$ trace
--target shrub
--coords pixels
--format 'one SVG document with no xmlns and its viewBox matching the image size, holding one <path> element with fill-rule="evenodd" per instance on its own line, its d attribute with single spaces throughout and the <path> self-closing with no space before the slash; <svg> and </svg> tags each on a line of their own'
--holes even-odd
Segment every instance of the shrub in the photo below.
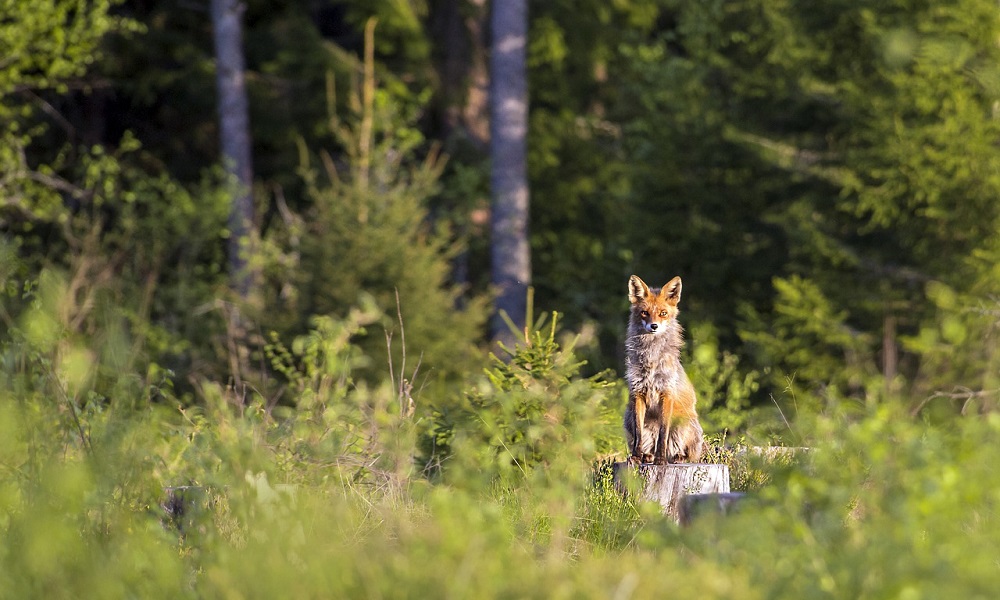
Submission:
<svg viewBox="0 0 1000 600">
<path fill-rule="evenodd" d="M 553 312 L 551 322 L 546 326 L 543 319 L 536 324 L 529 322 L 523 342 L 511 349 L 501 347 L 505 360 L 491 354 L 492 366 L 485 371 L 485 377 L 474 383 L 457 401 L 437 406 L 424 444 L 428 461 L 460 472 L 464 478 L 470 471 L 504 479 L 526 475 L 534 468 L 559 468 L 570 460 L 578 471 L 595 455 L 610 454 L 620 445 L 621 435 L 617 388 L 603 379 L 606 373 L 584 379 L 578 375 L 582 363 L 574 358 L 571 342 L 565 349 L 556 339 L 557 314 Z"/>
</svg>

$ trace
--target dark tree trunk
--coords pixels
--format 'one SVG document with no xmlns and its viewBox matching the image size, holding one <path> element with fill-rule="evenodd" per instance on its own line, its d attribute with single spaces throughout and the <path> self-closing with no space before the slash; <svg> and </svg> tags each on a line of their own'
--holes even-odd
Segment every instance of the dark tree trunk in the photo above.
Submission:
<svg viewBox="0 0 1000 600">
<path fill-rule="evenodd" d="M 429 38 L 434 41 L 436 65 L 440 86 L 433 109 L 440 126 L 440 137 L 445 140 L 445 150 L 461 163 L 477 164 L 486 158 L 489 150 L 490 124 L 488 50 L 487 35 L 490 15 L 487 0 L 431 0 L 428 24 Z M 461 288 L 468 289 L 470 281 L 470 251 L 466 249 L 456 255 L 453 261 L 452 281 Z M 471 214 L 468 221 L 458 223 L 457 235 L 461 238 L 472 237 L 485 239 L 487 232 L 471 223 Z M 480 208 L 480 198 L 466 198 L 466 204 L 450 208 L 472 212 Z M 464 307 L 464 296 L 456 298 L 456 308 Z"/>
<path fill-rule="evenodd" d="M 493 195 L 491 237 L 492 279 L 497 295 L 491 330 L 493 339 L 510 345 L 516 338 L 499 317 L 499 312 L 504 311 L 519 329 L 525 326 L 526 294 L 531 278 L 528 226 L 529 197 L 526 163 L 526 142 L 528 123 L 528 103 L 526 70 L 527 16 L 527 0 L 495 0 L 492 5 L 491 84 L 491 127 L 490 150 L 492 163 L 491 182 Z"/>
<path fill-rule="evenodd" d="M 443 137 L 451 141 L 465 142 L 485 154 L 488 150 L 489 133 L 489 74 L 487 66 L 487 23 L 489 14 L 485 0 L 435 0 L 432 4 L 429 27 L 432 40 L 437 40 L 437 67 L 441 83 L 439 108 Z"/>
<path fill-rule="evenodd" d="M 239 0 L 211 0 L 211 8 L 216 62 L 221 151 L 225 167 L 231 177 L 233 196 L 228 224 L 230 232 L 228 251 L 230 276 L 234 290 L 244 299 L 248 298 L 253 286 L 253 278 L 248 268 L 247 259 L 254 217 L 252 186 L 251 142 L 247 95 L 245 83 L 245 67 L 242 43 L 242 17 L 245 7 Z"/>
</svg>

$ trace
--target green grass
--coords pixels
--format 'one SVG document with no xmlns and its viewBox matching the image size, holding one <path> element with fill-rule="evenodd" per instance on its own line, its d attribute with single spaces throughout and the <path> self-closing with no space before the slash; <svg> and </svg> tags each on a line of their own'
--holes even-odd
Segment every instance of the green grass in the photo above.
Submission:
<svg viewBox="0 0 1000 600">
<path fill-rule="evenodd" d="M 927 423 L 911 418 L 901 403 L 813 415 L 800 412 L 794 427 L 810 451 L 768 458 L 716 440 L 707 458 L 730 465 L 733 488 L 751 493 L 758 499 L 730 516 L 703 515 L 685 529 L 662 517 L 658 506 L 624 495 L 612 484 L 609 449 L 620 429 L 620 389 L 597 378 L 579 378 L 576 361 L 554 342 L 554 327 L 508 364 L 499 362 L 463 390 L 451 413 L 406 415 L 399 410 L 398 392 L 392 385 L 355 385 L 348 375 L 356 354 L 347 337 L 313 332 L 322 353 L 285 357 L 296 388 L 296 402 L 276 408 L 252 393 L 238 410 L 227 387 L 203 381 L 198 405 L 173 398 L 163 378 L 106 368 L 86 340 L 62 338 L 4 345 L 0 393 L 0 596 L 14 598 L 424 598 L 428 597 L 607 598 L 685 597 L 739 599 L 774 598 L 991 598 L 1000 587 L 997 508 L 1000 503 L 1000 414 Z M 171 518 L 162 505 L 177 486 L 189 486 L 182 515 Z M 92 363 L 100 376 L 68 378 L 64 357 Z M 437 468 L 425 469 L 429 438 L 435 441 Z"/>
<path fill-rule="evenodd" d="M 996 533 L 1000 478 L 992 467 L 999 458 L 1000 418 L 957 420 L 947 428 L 926 426 L 886 406 L 855 422 L 817 417 L 809 426 L 824 442 L 794 464 L 755 464 L 753 480 L 760 502 L 728 517 L 705 516 L 683 530 L 659 516 L 657 507 L 635 502 L 613 488 L 608 461 L 580 465 L 580 478 L 563 479 L 541 465 L 524 477 L 482 487 L 432 483 L 419 476 L 363 482 L 344 476 L 354 471 L 331 464 L 325 477 L 301 476 L 296 484 L 283 484 L 267 434 L 233 417 L 177 439 L 164 439 L 160 414 L 118 425 L 115 437 L 94 438 L 94 452 L 74 450 L 50 423 L 54 413 L 8 399 L 2 403 L 0 523 L 6 542 L 0 553 L 0 581 L 7 597 L 539 597 L 659 597 L 668 581 L 674 593 L 719 598 L 988 597 L 1000 582 L 1000 537 Z M 180 447 L 214 467 L 182 520 L 171 521 L 161 509 L 163 476 L 155 468 Z M 242 427 L 259 441 L 248 446 L 223 431 Z"/>
</svg>

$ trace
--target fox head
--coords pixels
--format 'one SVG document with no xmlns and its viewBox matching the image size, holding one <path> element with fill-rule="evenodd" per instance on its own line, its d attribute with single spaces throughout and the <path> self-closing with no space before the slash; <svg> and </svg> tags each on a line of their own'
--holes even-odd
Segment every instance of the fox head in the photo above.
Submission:
<svg viewBox="0 0 1000 600">
<path fill-rule="evenodd" d="M 675 277 L 661 288 L 650 289 L 638 276 L 632 275 L 628 282 L 629 300 L 632 306 L 632 319 L 648 333 L 654 333 L 664 330 L 664 325 L 671 320 L 676 318 L 679 311 L 677 307 L 680 299 L 682 286 L 681 277 Z"/>
</svg>

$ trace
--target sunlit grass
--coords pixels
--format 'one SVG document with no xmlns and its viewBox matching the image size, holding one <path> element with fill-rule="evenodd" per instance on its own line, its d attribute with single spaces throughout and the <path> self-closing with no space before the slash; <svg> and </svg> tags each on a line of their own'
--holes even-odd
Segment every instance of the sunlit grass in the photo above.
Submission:
<svg viewBox="0 0 1000 600">
<path fill-rule="evenodd" d="M 658 506 L 623 493 L 612 482 L 613 455 L 604 452 L 620 423 L 612 412 L 621 390 L 598 379 L 581 379 L 552 331 L 540 334 L 509 363 L 498 362 L 466 390 L 464 411 L 430 424 L 400 411 L 395 387 L 351 385 L 349 375 L 356 351 L 338 326 L 309 333 L 321 352 L 286 356 L 282 362 L 304 398 L 277 412 L 256 396 L 237 411 L 222 385 L 205 382 L 199 406 L 173 399 L 162 378 L 145 378 L 126 370 L 93 378 L 74 373 L 82 355 L 96 361 L 111 354 L 76 336 L 65 346 L 57 334 L 38 343 L 6 343 L 0 411 L 0 582 L 4 597 L 227 597 L 475 597 L 584 598 L 690 596 L 709 598 L 989 597 L 1000 583 L 998 520 L 1000 418 L 993 414 L 930 425 L 910 417 L 901 402 L 796 417 L 796 439 L 811 440 L 809 450 L 758 455 L 739 440 L 714 440 L 707 459 L 729 465 L 732 488 L 752 494 L 755 500 L 728 516 L 704 515 L 683 529 L 661 515 Z M 427 436 L 448 433 L 434 472 L 421 468 Z"/>
</svg>

